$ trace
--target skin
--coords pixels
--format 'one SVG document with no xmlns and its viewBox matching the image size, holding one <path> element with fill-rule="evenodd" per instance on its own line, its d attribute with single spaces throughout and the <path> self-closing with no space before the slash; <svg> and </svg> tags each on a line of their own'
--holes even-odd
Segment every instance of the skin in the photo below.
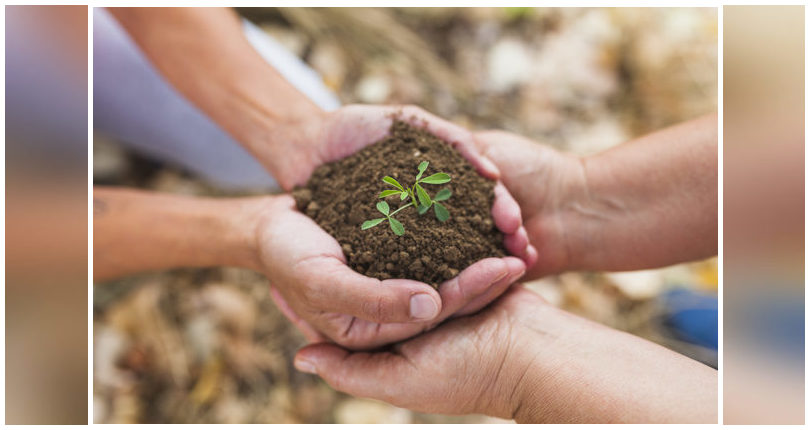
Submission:
<svg viewBox="0 0 810 430">
<path fill-rule="evenodd" d="M 717 114 L 711 114 L 649 134 L 590 157 L 578 157 L 560 152 L 517 135 L 499 131 L 477 132 L 475 139 L 481 150 L 503 172 L 501 179 L 520 205 L 526 231 L 538 254 L 537 263 L 530 268 L 526 280 L 572 270 L 624 271 L 659 267 L 717 255 L 718 165 Z"/>
<path fill-rule="evenodd" d="M 571 315 L 550 306 L 520 286 L 476 316 L 452 321 L 426 334 L 377 353 L 352 353 L 334 345 L 318 344 L 301 349 L 294 363 L 301 372 L 316 373 L 335 388 L 357 396 L 381 399 L 399 406 L 425 412 L 452 414 L 480 413 L 529 422 L 717 422 L 717 373 L 713 369 L 654 344 Z M 482 132 L 475 135 L 478 144 L 503 172 L 502 179 L 521 205 L 528 236 L 537 248 L 539 258 L 526 277 L 532 278 L 574 269 L 599 270 L 628 270 L 654 267 L 712 256 L 717 251 L 717 119 L 714 114 L 651 134 L 592 157 L 578 158 L 505 132 Z"/>
<path fill-rule="evenodd" d="M 632 143 L 587 160 L 529 150 L 528 141 L 504 134 L 471 134 L 414 107 L 349 106 L 330 113 L 319 111 L 259 58 L 242 36 L 234 13 L 219 9 L 143 9 L 113 9 L 113 13 L 159 70 L 181 92 L 246 147 L 288 190 L 306 180 L 316 166 L 352 153 L 382 136 L 390 124 L 392 112 L 421 123 L 453 144 L 486 177 L 503 180 L 525 210 L 526 229 L 520 226 L 519 210 L 500 184 L 493 217 L 505 235 L 507 248 L 532 268 L 531 277 L 573 269 L 618 270 L 659 266 L 716 253 L 716 131 L 695 127 Z M 338 389 L 421 410 L 450 413 L 480 412 L 527 421 L 715 421 L 716 375 L 712 370 L 644 341 L 580 320 L 541 304 L 519 289 L 479 315 L 455 321 L 382 353 L 350 353 L 334 345 L 315 345 L 302 350 L 295 364 L 303 370 L 316 371 Z M 501 294 L 523 272 L 516 261 L 481 261 L 439 288 L 442 304 L 437 317 L 417 323 L 401 323 L 405 302 L 419 287 L 407 281 L 389 289 L 347 271 L 335 242 L 293 210 L 289 196 L 251 200 L 179 202 L 158 207 L 128 202 L 117 229 L 100 225 L 108 245 L 95 253 L 131 270 L 164 267 L 161 257 L 179 265 L 236 264 L 266 272 L 275 288 L 271 292 L 283 311 L 313 340 L 323 340 L 323 335 L 354 348 L 373 347 L 434 327 L 444 317 L 476 312 Z M 392 299 L 367 300 L 368 288 L 391 292 Z M 223 243 L 207 234 L 196 234 L 205 227 L 222 234 Z M 324 240 L 315 248 L 291 239 Z M 151 228 L 121 232 L 121 226 L 147 225 Z M 127 217 L 134 206 L 142 210 L 141 218 Z M 512 146 L 498 151 L 488 150 L 495 142 Z M 690 165 L 708 168 L 688 175 Z M 531 186 L 512 179 L 519 172 Z M 692 142 L 714 140 L 714 148 Z M 476 142 L 495 163 L 475 150 Z M 632 159 L 635 169 L 623 169 Z M 374 323 L 383 314 L 387 323 Z M 151 245 L 135 242 L 151 238 Z M 229 214 L 227 221 L 216 215 Z"/>
<path fill-rule="evenodd" d="M 474 264 L 436 290 L 423 283 L 403 280 L 379 281 L 351 272 L 336 241 L 306 217 L 295 211 L 290 196 L 257 199 L 211 200 L 140 194 L 129 191 L 97 188 L 93 195 L 106 212 L 96 213 L 94 220 L 94 267 L 96 279 L 107 279 L 140 271 L 180 267 L 231 265 L 259 270 L 270 278 L 272 296 L 281 309 L 311 340 L 329 339 L 351 348 L 369 348 L 413 336 L 452 315 L 473 312 L 485 306 L 525 272 L 525 267 L 537 258 L 522 225 L 519 206 L 499 181 L 492 213 L 496 226 L 504 233 L 506 250 L 520 258 L 486 259 Z M 493 163 L 481 155 L 470 132 L 413 106 L 345 106 L 333 112 L 324 112 L 282 78 L 246 41 L 235 12 L 220 8 L 113 8 L 109 9 L 162 75 L 180 92 L 227 131 L 268 169 L 286 191 L 305 182 L 317 166 L 352 154 L 385 136 L 395 116 L 423 127 L 449 142 L 484 176 L 496 180 L 500 173 Z"/>
<path fill-rule="evenodd" d="M 451 321 L 430 332 L 381 352 L 350 352 L 332 344 L 318 344 L 305 347 L 296 355 L 295 364 L 300 371 L 318 374 L 335 389 L 357 396 L 380 399 L 401 407 L 428 413 L 459 414 L 477 413 L 517 420 L 524 423 L 717 423 L 717 372 L 709 367 L 652 343 L 569 314 L 545 303 L 540 297 L 518 285 L 481 313 Z"/>
<path fill-rule="evenodd" d="M 296 210 L 294 199 L 288 195 L 229 199 L 199 198 L 108 187 L 94 187 L 94 278 L 98 281 L 144 271 L 183 267 L 235 266 L 256 270 L 266 275 L 271 285 L 271 294 L 281 309 L 301 330 L 310 341 L 330 340 L 353 349 L 371 348 L 413 336 L 434 326 L 450 316 L 474 312 L 499 295 L 525 273 L 525 262 L 515 257 L 484 259 L 463 270 L 458 276 L 441 284 L 438 291 L 421 282 L 401 279 L 379 280 L 361 275 L 349 268 L 339 244 L 308 217 Z"/>
</svg>

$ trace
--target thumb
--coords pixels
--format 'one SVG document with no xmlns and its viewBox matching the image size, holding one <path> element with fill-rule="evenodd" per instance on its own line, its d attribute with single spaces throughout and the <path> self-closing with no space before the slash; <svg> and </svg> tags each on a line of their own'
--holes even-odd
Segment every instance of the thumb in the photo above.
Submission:
<svg viewBox="0 0 810 430">
<path fill-rule="evenodd" d="M 403 356 L 396 354 L 357 352 L 352 353 L 336 345 L 328 343 L 322 343 L 307 346 L 298 351 L 294 359 L 294 366 L 300 371 L 319 375 L 328 384 L 335 389 L 359 397 L 367 397 L 390 401 L 399 397 L 399 392 L 408 389 L 403 385 L 395 382 L 413 379 L 409 376 L 414 369 Z"/>
<path fill-rule="evenodd" d="M 338 260 L 332 260 L 319 267 L 314 281 L 309 286 L 310 293 L 309 302 L 321 310 L 350 315 L 368 321 L 379 323 L 393 323 L 427 321 L 437 317 L 442 307 L 441 298 L 436 290 L 426 284 L 412 280 L 398 279 L 379 280 L 359 274 Z"/>
</svg>

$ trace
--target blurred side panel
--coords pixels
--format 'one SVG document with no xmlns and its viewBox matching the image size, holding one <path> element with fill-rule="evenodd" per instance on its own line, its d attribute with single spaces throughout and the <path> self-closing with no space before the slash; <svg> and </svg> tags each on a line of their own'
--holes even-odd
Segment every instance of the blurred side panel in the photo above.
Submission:
<svg viewBox="0 0 810 430">
<path fill-rule="evenodd" d="M 87 424 L 87 332 L 88 239 L 87 112 L 88 11 L 86 6 L 5 6 L 6 199 L 5 204 L 6 298 L 5 317 L 5 424 Z"/>
<path fill-rule="evenodd" d="M 804 423 L 804 150 L 804 6 L 728 6 L 723 8 L 724 30 L 724 215 L 723 239 L 724 289 L 724 344 L 723 363 L 724 423 L 729 424 L 800 424 Z"/>
</svg>

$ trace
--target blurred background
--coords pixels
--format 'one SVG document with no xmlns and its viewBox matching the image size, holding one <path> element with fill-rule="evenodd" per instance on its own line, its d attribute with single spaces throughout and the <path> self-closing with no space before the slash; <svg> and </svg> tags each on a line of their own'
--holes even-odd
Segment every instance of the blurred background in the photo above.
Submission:
<svg viewBox="0 0 810 430">
<path fill-rule="evenodd" d="M 724 288 L 723 419 L 728 424 L 803 424 L 805 420 L 805 148 L 805 6 L 724 6 L 724 143 L 723 282 Z"/>
<path fill-rule="evenodd" d="M 88 412 L 88 196 L 88 93 L 87 64 L 88 10 L 86 6 L 5 6 L 5 295 L 5 424 L 87 424 Z"/>
<path fill-rule="evenodd" d="M 566 151 L 589 155 L 651 131 L 717 110 L 717 10 L 710 8 L 543 9 L 525 8 L 290 9 L 252 8 L 237 11 L 317 71 L 343 103 L 413 103 L 470 129 L 503 128 Z M 480 416 L 456 417 L 421 414 L 335 392 L 316 377 L 302 374 L 292 368 L 292 356 L 305 340 L 272 304 L 264 278 L 250 271 L 227 268 L 145 274 L 93 286 L 94 421 L 98 423 L 200 422 L 421 423 L 500 422 Z M 528 284 L 557 306 L 640 336 L 717 367 L 717 259 L 654 270 L 628 273 L 569 273 Z M 188 172 L 132 152 L 113 139 L 97 132 L 93 140 L 93 183 L 121 185 L 192 195 L 235 195 Z M 255 188 L 239 194 L 266 192 Z"/>
</svg>

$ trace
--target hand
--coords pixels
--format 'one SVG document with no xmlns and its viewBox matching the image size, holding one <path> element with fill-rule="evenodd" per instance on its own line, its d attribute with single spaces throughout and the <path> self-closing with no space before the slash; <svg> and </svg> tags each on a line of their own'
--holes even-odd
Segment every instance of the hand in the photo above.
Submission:
<svg viewBox="0 0 810 430">
<path fill-rule="evenodd" d="M 514 134 L 500 131 L 486 131 L 474 133 L 474 138 L 485 157 L 493 161 L 502 173 L 501 180 L 520 206 L 529 240 L 537 252 L 536 264 L 529 266 L 526 279 L 533 279 L 573 268 L 576 256 L 571 255 L 570 235 L 577 233 L 570 227 L 570 217 L 566 216 L 567 209 L 575 205 L 576 200 L 584 195 L 585 181 L 582 162 L 576 157 L 559 152 L 549 147 Z"/>
<path fill-rule="evenodd" d="M 380 282 L 363 276 L 351 286 L 350 280 L 360 275 L 345 267 L 345 259 L 337 243 L 310 220 L 306 219 L 317 232 L 317 238 L 307 239 L 310 246 L 328 244 L 333 248 L 326 253 L 335 267 L 347 276 L 346 287 L 342 287 L 352 309 L 321 308 L 332 313 L 321 314 L 319 322 L 314 322 L 317 307 L 304 305 L 307 299 L 300 291 L 321 289 L 328 291 L 337 290 L 326 277 L 320 284 L 306 283 L 296 288 L 286 287 L 290 280 L 277 283 L 272 295 L 280 307 L 312 339 L 319 339 L 313 334 L 324 330 L 329 338 L 344 345 L 356 347 L 372 347 L 413 335 L 452 315 L 465 315 L 479 310 L 497 297 L 523 272 L 526 263 L 533 264 L 537 252 L 529 244 L 525 229 L 521 228 L 520 208 L 499 181 L 496 185 L 492 213 L 495 224 L 504 234 L 504 245 L 508 252 L 524 260 L 520 263 L 514 259 L 487 259 L 472 265 L 453 279 L 440 286 L 439 291 L 443 305 L 437 318 L 424 320 L 417 326 L 402 327 L 401 323 L 412 321 L 404 317 L 408 308 L 406 299 L 414 293 L 413 284 L 407 289 L 396 290 L 389 285 L 405 285 L 399 281 L 385 281 L 386 290 L 392 297 L 375 299 L 381 303 L 377 307 L 392 309 L 375 316 L 360 312 L 355 308 L 368 305 L 369 297 L 380 297 L 380 288 L 362 288 L 357 285 Z M 344 107 L 335 112 L 321 115 L 314 113 L 308 121 L 291 125 L 278 125 L 273 142 L 288 142 L 288 149 L 276 149 L 273 167 L 280 182 L 288 188 L 294 184 L 304 183 L 317 165 L 345 157 L 387 135 L 394 114 L 427 129 L 453 145 L 474 165 L 480 174 L 496 180 L 499 173 L 493 164 L 478 152 L 468 131 L 414 107 L 382 107 L 357 105 Z M 321 248 L 302 251 L 304 257 L 324 252 Z M 289 237 L 290 243 L 304 243 L 302 236 Z M 383 330 L 378 327 L 378 323 L 399 323 L 399 326 L 388 326 Z M 332 305 L 333 293 L 324 298 L 323 305 Z M 281 235 L 289 235 L 289 231 L 272 230 Z M 337 310 L 342 317 L 338 320 L 333 313 Z M 354 325 L 356 316 L 364 323 Z M 295 160 L 283 159 L 283 153 Z M 398 313 L 397 319 L 390 316 L 392 312 Z M 277 247 L 286 246 L 278 241 Z M 392 298 L 396 294 L 401 294 L 398 299 Z M 338 261 L 343 267 L 337 268 Z"/>
<path fill-rule="evenodd" d="M 270 280 L 272 297 L 286 316 L 297 325 L 310 341 L 331 340 L 352 349 L 371 348 L 408 338 L 428 329 L 452 315 L 461 315 L 477 311 L 499 295 L 525 272 L 525 263 L 514 257 L 484 259 L 463 270 L 458 276 L 441 284 L 438 292 L 426 284 L 412 280 L 392 279 L 382 281 L 359 274 L 348 267 L 343 253 L 337 241 L 320 228 L 313 220 L 296 210 L 294 201 L 288 194 L 263 200 L 252 209 L 255 219 L 258 254 L 258 267 Z"/>
<path fill-rule="evenodd" d="M 479 413 L 529 422 L 716 422 L 717 388 L 716 372 L 706 366 L 651 343 L 568 314 L 546 304 L 535 294 L 516 285 L 488 309 L 476 315 L 447 322 L 435 330 L 381 352 L 348 352 L 332 344 L 311 345 L 299 350 L 294 365 L 301 371 L 318 374 L 335 389 L 357 396 L 384 400 L 397 406 L 428 413 L 459 414 Z"/>
<path fill-rule="evenodd" d="M 709 114 L 635 139 L 595 155 L 581 158 L 563 154 L 524 138 L 504 132 L 484 132 L 475 134 L 475 138 L 483 153 L 501 169 L 503 182 L 520 204 L 530 241 L 538 250 L 538 264 L 530 269 L 528 278 L 577 269 L 607 271 L 640 270 L 707 258 L 717 253 L 717 115 Z"/>
</svg>

